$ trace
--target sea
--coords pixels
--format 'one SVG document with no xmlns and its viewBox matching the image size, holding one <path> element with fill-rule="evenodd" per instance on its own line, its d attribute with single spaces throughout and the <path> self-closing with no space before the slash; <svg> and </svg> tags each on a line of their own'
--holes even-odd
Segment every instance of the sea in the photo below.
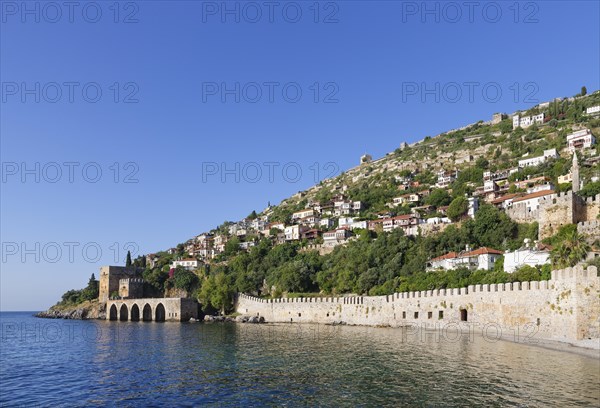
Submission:
<svg viewBox="0 0 600 408">
<path fill-rule="evenodd" d="M 54 320 L 33 317 L 34 312 L 0 312 L 0 407 L 177 407 L 218 406 L 251 407 L 255 406 L 396 407 L 600 407 L 600 359 L 575 353 L 547 349 L 531 342 L 521 343 L 474 335 L 444 335 L 428 332 L 415 333 L 399 328 L 289 324 L 133 322 Z"/>
</svg>

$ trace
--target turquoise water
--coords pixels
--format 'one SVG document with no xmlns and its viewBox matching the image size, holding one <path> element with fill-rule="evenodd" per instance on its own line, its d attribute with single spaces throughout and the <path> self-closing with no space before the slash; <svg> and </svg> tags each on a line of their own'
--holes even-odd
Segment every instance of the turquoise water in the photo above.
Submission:
<svg viewBox="0 0 600 408">
<path fill-rule="evenodd" d="M 0 406 L 194 406 L 205 405 L 228 406 L 397 406 L 449 407 L 470 406 L 567 407 L 600 405 L 600 361 L 592 358 L 503 341 L 487 341 L 480 337 L 441 341 L 433 335 L 421 336 L 408 335 L 400 329 L 310 325 L 276 325 L 177 323 L 136 323 L 37 319 L 26 313 L 2 312 L 0 316 L 1 327 L 0 376 Z"/>
</svg>

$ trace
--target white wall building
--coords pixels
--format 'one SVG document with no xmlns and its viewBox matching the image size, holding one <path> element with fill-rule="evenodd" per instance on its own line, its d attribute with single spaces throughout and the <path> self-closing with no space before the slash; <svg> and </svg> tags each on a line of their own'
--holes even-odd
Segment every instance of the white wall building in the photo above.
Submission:
<svg viewBox="0 0 600 408">
<path fill-rule="evenodd" d="M 169 266 L 173 269 L 174 269 L 178 266 L 180 266 L 188 270 L 192 271 L 196 269 L 200 266 L 200 262 L 196 259 L 191 258 L 187 258 L 187 259 L 176 260 Z"/>
<path fill-rule="evenodd" d="M 528 265 L 534 267 L 537 265 L 542 265 L 550 263 L 550 253 L 547 251 L 543 251 L 531 248 L 523 248 L 513 252 L 505 253 L 504 258 L 504 272 L 512 273 L 524 265 Z"/>
<path fill-rule="evenodd" d="M 516 129 L 517 127 L 526 128 L 536 123 L 541 124 L 543 123 L 545 118 L 544 113 L 540 113 L 542 114 L 532 116 L 520 117 L 517 113 L 513 117 L 513 129 Z"/>
<path fill-rule="evenodd" d="M 436 258 L 431 259 L 428 263 L 427 270 L 430 271 L 438 269 L 449 270 L 461 267 L 465 267 L 471 269 L 482 269 L 489 270 L 493 269 L 495 262 L 502 257 L 503 252 L 490 248 L 484 247 L 471 251 L 467 246 L 467 250 L 458 253 L 454 252 L 449 253 Z"/>
<path fill-rule="evenodd" d="M 589 114 L 595 114 L 600 113 L 600 105 L 596 105 L 598 106 L 593 106 L 586 109 L 586 113 Z"/>
<path fill-rule="evenodd" d="M 542 156 L 535 157 L 523 159 L 518 161 L 518 167 L 521 168 L 537 166 L 545 162 L 549 159 L 554 158 L 558 158 L 559 156 L 556 149 L 549 149 L 545 150 Z"/>
<path fill-rule="evenodd" d="M 575 132 L 567 136 L 567 145 L 570 152 L 573 152 L 577 149 L 582 149 L 589 148 L 595 144 L 596 140 L 589 129 L 584 129 Z"/>
</svg>

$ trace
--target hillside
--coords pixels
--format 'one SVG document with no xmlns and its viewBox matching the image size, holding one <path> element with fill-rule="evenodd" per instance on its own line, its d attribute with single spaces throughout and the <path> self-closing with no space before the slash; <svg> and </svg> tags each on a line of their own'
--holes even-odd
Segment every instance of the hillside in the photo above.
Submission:
<svg viewBox="0 0 600 408">
<path fill-rule="evenodd" d="M 253 211 L 243 220 L 226 222 L 214 230 L 202 233 L 172 248 L 135 259 L 132 265 L 144 268 L 145 293 L 151 296 L 175 293 L 197 297 L 207 310 L 231 311 L 235 294 L 240 292 L 260 296 L 315 296 L 351 293 L 377 295 L 402 291 L 465 286 L 473 284 L 549 279 L 550 268 L 572 265 L 592 256 L 600 250 L 600 195 L 600 160 L 594 138 L 600 134 L 600 90 L 590 95 L 558 99 L 512 114 L 494 114 L 491 120 L 479 122 L 408 145 L 404 142 L 394 151 L 376 160 L 364 155 L 360 165 L 260 212 Z"/>
</svg>

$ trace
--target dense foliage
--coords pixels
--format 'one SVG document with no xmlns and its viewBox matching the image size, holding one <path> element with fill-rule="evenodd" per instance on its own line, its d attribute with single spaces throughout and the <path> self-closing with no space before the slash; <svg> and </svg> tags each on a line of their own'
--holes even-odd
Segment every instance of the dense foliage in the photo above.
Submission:
<svg viewBox="0 0 600 408">
<path fill-rule="evenodd" d="M 86 301 L 97 299 L 99 295 L 99 284 L 95 277 L 93 273 L 88 282 L 86 288 L 78 290 L 70 290 L 66 292 L 62 295 L 61 301 L 56 304 L 59 306 L 68 306 L 77 305 L 82 303 Z"/>
<path fill-rule="evenodd" d="M 477 213 L 475 219 L 463 220 L 461 224 L 448 226 L 441 234 L 423 237 L 405 236 L 400 229 L 387 233 L 376 233 L 364 230 L 358 231 L 357 238 L 345 246 L 336 247 L 332 253 L 322 256 L 315 251 L 306 251 L 302 242 L 297 242 L 273 245 L 271 240 L 265 238 L 247 252 L 237 251 L 222 257 L 220 262 L 199 273 L 201 281 L 197 296 L 204 305 L 212 309 L 224 312 L 230 310 L 235 292 L 253 293 L 257 295 L 278 297 L 283 293 L 298 293 L 318 292 L 329 294 L 353 293 L 376 295 L 402 291 L 464 286 L 479 283 L 498 283 L 525 280 L 542 280 L 547 272 L 533 268 L 513 274 L 503 273 L 501 261 L 495 271 L 479 271 L 459 270 L 447 272 L 425 272 L 426 264 L 430 258 L 447 252 L 464 250 L 466 245 L 485 246 L 501 249 L 514 249 L 520 246 L 524 238 L 534 239 L 537 235 L 537 224 L 526 224 L 518 225 L 493 206 L 483 205 Z"/>
</svg>

